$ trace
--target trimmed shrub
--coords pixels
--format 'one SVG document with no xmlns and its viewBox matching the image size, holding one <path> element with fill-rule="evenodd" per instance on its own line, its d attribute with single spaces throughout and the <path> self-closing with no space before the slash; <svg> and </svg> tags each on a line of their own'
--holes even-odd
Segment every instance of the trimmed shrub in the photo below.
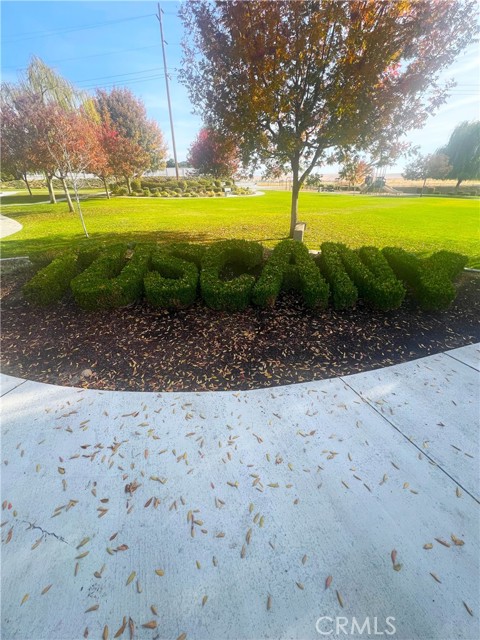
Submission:
<svg viewBox="0 0 480 640">
<path fill-rule="evenodd" d="M 128 259 L 125 245 L 117 245 L 110 248 L 98 258 L 82 273 L 71 282 L 72 291 L 77 304 L 82 308 L 88 310 L 101 310 L 117 308 L 128 305 L 142 296 L 143 292 L 143 278 L 148 269 L 151 250 L 150 245 L 137 245 Z"/>
<path fill-rule="evenodd" d="M 180 258 L 163 252 L 158 249 L 151 254 L 150 271 L 144 276 L 144 288 L 147 301 L 156 308 L 182 308 L 191 305 L 196 299 L 198 287 L 198 269 L 196 265 Z"/>
<path fill-rule="evenodd" d="M 250 302 L 253 288 L 255 284 L 255 276 L 243 272 L 240 276 L 227 280 L 221 280 L 221 274 L 227 264 L 235 263 L 239 264 L 248 271 L 261 264 L 263 257 L 263 248 L 259 243 L 242 240 L 229 240 L 216 243 L 210 246 L 204 254 L 201 265 L 202 269 L 200 278 L 202 298 L 209 308 L 220 310 L 237 311 L 245 309 Z"/>
<path fill-rule="evenodd" d="M 110 247 L 91 264 L 88 268 L 70 282 L 74 298 L 77 304 L 82 308 L 86 310 L 95 310 L 112 308 L 111 300 L 115 297 L 112 292 L 113 287 L 112 282 L 118 276 L 125 265 L 126 261 L 126 247 L 123 245 Z"/>
<path fill-rule="evenodd" d="M 381 251 L 375 247 L 363 247 L 358 250 L 358 254 L 362 262 L 373 276 L 373 280 L 368 278 L 364 285 L 356 285 L 363 288 L 363 294 L 367 300 L 376 308 L 382 310 L 388 310 L 400 307 L 406 295 L 406 290 L 401 281 L 399 281 Z"/>
<path fill-rule="evenodd" d="M 342 260 L 340 252 L 336 243 L 326 242 L 321 245 L 321 255 L 316 259 L 320 269 L 330 286 L 333 305 L 336 310 L 343 309 L 353 306 L 357 301 L 359 292 L 346 272 Z"/>
<path fill-rule="evenodd" d="M 458 276 L 466 266 L 468 262 L 468 257 L 461 254 L 445 250 L 441 250 L 431 255 L 424 263 L 427 269 L 441 270 L 452 280 Z"/>
<path fill-rule="evenodd" d="M 456 296 L 456 291 L 451 281 L 463 268 L 467 263 L 467 257 L 453 252 L 441 251 L 434 254 L 426 260 L 420 260 L 416 256 L 396 247 L 387 247 L 382 250 L 384 255 L 394 272 L 412 289 L 412 293 L 422 309 L 426 311 L 445 309 L 452 303 Z"/>
<path fill-rule="evenodd" d="M 363 298 L 374 308 L 384 311 L 397 308 L 402 304 L 406 291 L 402 283 L 398 280 L 379 250 L 369 246 L 363 254 L 369 265 L 368 267 L 361 259 L 359 252 L 354 251 L 340 243 L 335 245 L 348 275 L 358 290 L 359 295 Z"/>
<path fill-rule="evenodd" d="M 57 258 L 48 265 L 36 273 L 34 277 L 25 284 L 23 288 L 23 293 L 26 299 L 30 302 L 37 305 L 44 306 L 51 304 L 60 300 L 69 289 L 71 280 L 77 275 L 77 255 L 73 252 L 68 252 Z"/>
<path fill-rule="evenodd" d="M 138 192 L 142 190 L 142 186 L 141 181 L 140 179 L 135 179 L 131 181 L 131 188 L 132 192 Z"/>
<path fill-rule="evenodd" d="M 79 272 L 83 271 L 91 265 L 93 261 L 97 259 L 106 248 L 100 245 L 96 244 L 91 245 L 89 244 L 79 249 L 81 250 L 78 251 L 77 266 Z"/>
<path fill-rule="evenodd" d="M 263 270 L 261 275 L 256 283 L 253 293 L 253 302 L 260 307 L 273 306 L 281 290 L 288 291 L 295 290 L 301 294 L 307 307 L 311 308 L 327 306 L 329 294 L 329 287 L 309 253 L 306 245 L 290 239 L 283 241 L 276 245 Z"/>
<path fill-rule="evenodd" d="M 179 242 L 160 247 L 159 248 L 163 253 L 167 253 L 183 260 L 194 263 L 197 267 L 197 269 L 200 269 L 203 257 L 207 248 L 203 245 L 193 244 Z"/>
<path fill-rule="evenodd" d="M 142 190 L 143 196 L 150 196 L 151 194 L 150 189 L 146 188 L 145 188 Z"/>
<path fill-rule="evenodd" d="M 128 189 L 125 187 L 119 187 L 117 191 L 117 195 L 122 196 L 126 196 L 128 193 Z"/>
</svg>

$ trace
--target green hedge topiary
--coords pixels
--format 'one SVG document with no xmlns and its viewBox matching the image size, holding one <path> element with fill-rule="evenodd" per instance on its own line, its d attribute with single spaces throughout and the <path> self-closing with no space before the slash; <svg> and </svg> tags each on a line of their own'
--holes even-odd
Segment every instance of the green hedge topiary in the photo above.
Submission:
<svg viewBox="0 0 480 640">
<path fill-rule="evenodd" d="M 354 284 L 346 272 L 341 257 L 341 253 L 338 249 L 338 245 L 330 242 L 326 242 L 321 245 L 321 253 L 317 260 L 320 269 L 330 286 L 333 305 L 335 309 L 344 309 L 353 306 L 357 302 L 358 296 L 358 291 Z"/>
<path fill-rule="evenodd" d="M 158 249 L 152 253 L 149 272 L 144 276 L 144 286 L 146 299 L 153 306 L 157 308 L 182 308 L 191 305 L 196 299 L 198 287 L 198 269 L 196 265 L 180 258 L 163 252 Z"/>
<path fill-rule="evenodd" d="M 378 248 L 374 247 L 363 247 L 358 250 L 358 254 L 362 262 L 373 276 L 373 281 L 369 277 L 365 284 L 367 291 L 363 294 L 368 301 L 376 308 L 382 310 L 388 310 L 400 307 L 406 295 L 406 290 L 401 281 L 399 281 L 384 256 Z"/>
<path fill-rule="evenodd" d="M 82 308 L 86 310 L 96 310 L 112 308 L 114 305 L 115 294 L 113 290 L 113 281 L 120 273 L 126 263 L 126 247 L 123 245 L 116 245 L 109 248 L 99 257 L 84 271 L 71 281 L 71 286 L 74 298 L 77 304 Z"/>
<path fill-rule="evenodd" d="M 177 257 L 188 262 L 192 262 L 200 269 L 203 256 L 204 256 L 206 249 L 204 245 L 185 243 L 187 242 L 180 242 L 169 244 L 160 247 L 161 251 Z"/>
<path fill-rule="evenodd" d="M 148 269 L 151 246 L 138 244 L 129 260 L 127 256 L 126 246 L 118 245 L 108 249 L 83 272 L 71 282 L 72 291 L 77 304 L 82 308 L 88 310 L 100 310 L 117 308 L 128 305 L 141 297 L 143 293 L 143 278 Z"/>
<path fill-rule="evenodd" d="M 228 240 L 213 244 L 206 251 L 201 263 L 202 269 L 200 279 L 202 297 L 207 306 L 218 310 L 239 311 L 247 307 L 250 302 L 253 288 L 255 284 L 255 276 L 245 273 L 226 281 L 221 279 L 222 271 L 228 263 L 239 263 L 248 271 L 261 264 L 263 257 L 263 248 L 259 243 L 242 240 Z"/>
<path fill-rule="evenodd" d="M 398 280 L 379 250 L 373 247 L 364 248 L 362 255 L 369 266 L 363 262 L 359 252 L 354 251 L 339 242 L 336 246 L 347 274 L 356 286 L 359 294 L 364 299 L 374 308 L 382 310 L 388 310 L 397 308 L 402 304 L 406 291 L 402 283 Z"/>
<path fill-rule="evenodd" d="M 48 265 L 37 272 L 33 278 L 24 285 L 23 292 L 26 299 L 30 302 L 37 305 L 44 306 L 57 302 L 62 298 L 69 289 L 71 281 L 77 275 L 77 254 L 73 252 L 68 252 L 55 259 Z"/>
<path fill-rule="evenodd" d="M 285 240 L 276 245 L 263 270 L 261 275 L 255 285 L 253 293 L 253 302 L 260 307 L 273 306 L 281 290 L 296 290 L 301 294 L 307 307 L 311 308 L 327 306 L 329 294 L 329 287 L 309 253 L 305 245 L 293 240 Z"/>
<path fill-rule="evenodd" d="M 429 311 L 445 309 L 452 303 L 456 295 L 456 291 L 451 281 L 464 267 L 468 260 L 466 256 L 448 251 L 441 251 L 434 254 L 424 261 L 400 248 L 394 247 L 385 247 L 382 252 L 396 275 L 411 287 L 413 295 L 423 310 Z"/>
</svg>

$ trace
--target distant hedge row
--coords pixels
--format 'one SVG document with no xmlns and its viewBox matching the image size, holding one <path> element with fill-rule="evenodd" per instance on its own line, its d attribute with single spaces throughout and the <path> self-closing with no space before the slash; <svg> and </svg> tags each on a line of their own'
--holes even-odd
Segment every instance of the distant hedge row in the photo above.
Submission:
<svg viewBox="0 0 480 640">
<path fill-rule="evenodd" d="M 132 180 L 131 185 L 132 195 L 138 197 L 146 196 L 161 197 L 221 197 L 225 195 L 224 190 L 225 187 L 229 188 L 231 193 L 235 195 L 243 195 L 251 193 L 249 189 L 239 187 L 232 181 L 228 180 L 224 181 L 206 178 L 188 178 L 181 180 L 176 180 L 172 178 L 160 177 L 145 177 L 140 179 Z M 111 186 L 111 191 L 113 195 L 124 196 L 129 194 L 126 185 L 122 184 L 115 184 Z"/>
<path fill-rule="evenodd" d="M 385 311 L 401 306 L 408 289 L 423 310 L 445 309 L 455 298 L 455 289 L 452 282 L 468 262 L 466 256 L 441 250 L 424 261 L 399 248 L 389 247 L 380 250 L 374 247 L 363 247 L 355 251 L 340 243 L 322 243 L 320 255 L 313 257 L 303 244 L 290 240 L 283 240 L 268 254 L 261 244 L 243 240 L 226 240 L 209 246 L 181 243 L 168 245 L 138 244 L 131 250 L 125 245 L 115 245 L 104 248 L 96 247 L 65 253 L 40 270 L 24 287 L 24 295 L 32 304 L 47 305 L 60 300 L 70 289 L 77 304 L 84 309 L 94 311 L 123 307 L 145 297 L 149 304 L 158 308 L 183 308 L 192 304 L 200 297 L 210 308 L 227 311 L 239 311 L 251 304 L 261 307 L 273 306 L 281 291 L 297 291 L 309 309 L 325 308 L 329 303 L 336 309 L 345 309 L 354 306 L 360 297 L 373 308 Z"/>
</svg>

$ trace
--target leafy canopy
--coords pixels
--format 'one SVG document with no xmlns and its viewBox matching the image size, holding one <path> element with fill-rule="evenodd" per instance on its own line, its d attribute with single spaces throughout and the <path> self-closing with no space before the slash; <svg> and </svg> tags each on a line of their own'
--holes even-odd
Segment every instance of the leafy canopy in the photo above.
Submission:
<svg viewBox="0 0 480 640">
<path fill-rule="evenodd" d="M 446 88 L 439 85 L 439 74 L 473 38 L 476 32 L 476 2 L 472 0 L 382 0 L 320 0 L 261 2 L 190 0 L 182 4 L 181 13 L 188 33 L 182 77 L 198 110 L 204 117 L 207 126 L 235 136 L 243 151 L 244 160 L 257 160 L 272 166 L 291 167 L 300 184 L 331 147 L 354 147 L 364 149 L 390 141 L 412 127 L 420 127 L 445 97 Z"/>
<path fill-rule="evenodd" d="M 465 121 L 458 125 L 453 132 L 448 143 L 440 152 L 446 155 L 451 166 L 449 177 L 457 179 L 459 185 L 463 180 L 473 180 L 480 179 L 480 121 L 469 122 Z"/>
<path fill-rule="evenodd" d="M 189 150 L 188 160 L 189 164 L 201 174 L 210 175 L 216 178 L 226 177 L 230 177 L 238 170 L 239 164 L 239 153 L 236 144 L 224 136 L 217 133 L 213 130 L 204 128 L 199 133 Z"/>
</svg>

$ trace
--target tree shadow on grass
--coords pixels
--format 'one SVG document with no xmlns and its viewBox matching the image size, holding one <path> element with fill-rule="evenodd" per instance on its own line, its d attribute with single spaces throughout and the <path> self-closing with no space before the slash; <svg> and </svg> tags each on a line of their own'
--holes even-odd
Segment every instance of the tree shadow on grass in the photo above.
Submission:
<svg viewBox="0 0 480 640">
<path fill-rule="evenodd" d="M 1 244 L 1 254 L 3 258 L 15 256 L 27 256 L 34 257 L 43 253 L 55 254 L 73 248 L 82 248 L 101 243 L 109 244 L 124 243 L 156 243 L 187 242 L 198 243 L 213 242 L 213 238 L 204 233 L 179 231 L 163 231 L 124 233 L 94 233 L 88 238 L 79 234 L 75 235 L 54 234 L 38 238 L 24 239 L 6 238 Z"/>
</svg>

